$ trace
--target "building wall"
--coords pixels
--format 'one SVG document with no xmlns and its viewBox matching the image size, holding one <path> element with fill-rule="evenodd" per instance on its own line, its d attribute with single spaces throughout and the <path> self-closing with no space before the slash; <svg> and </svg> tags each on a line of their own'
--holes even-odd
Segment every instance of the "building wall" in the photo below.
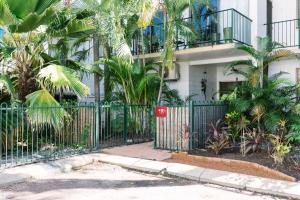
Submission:
<svg viewBox="0 0 300 200">
<path fill-rule="evenodd" d="M 296 69 L 299 68 L 300 68 L 300 61 L 294 58 L 290 58 L 292 59 L 284 59 L 277 62 L 275 62 L 271 63 L 269 67 L 269 71 L 268 75 L 271 76 L 277 73 L 281 72 L 285 72 L 287 73 L 283 75 L 282 78 L 286 79 L 293 83 L 296 83 Z"/>
<path fill-rule="evenodd" d="M 189 91 L 190 95 L 198 95 L 192 98 L 195 100 L 211 100 L 216 92 L 216 68 L 217 67 L 205 65 L 207 66 L 190 66 L 190 78 Z M 202 82 L 201 84 L 202 79 L 206 79 L 207 80 L 206 93 L 206 97 L 202 91 Z"/>
<path fill-rule="evenodd" d="M 288 20 L 294 19 L 298 18 L 296 12 L 297 14 L 297 10 L 296 1 L 298 0 L 272 0 L 273 8 L 273 16 L 272 18 L 273 22 Z"/>
<path fill-rule="evenodd" d="M 249 1 L 251 0 L 219 0 L 219 10 L 224 10 L 233 8 L 238 11 L 247 16 L 249 16 Z"/>
<path fill-rule="evenodd" d="M 189 67 L 189 63 L 187 62 L 180 62 L 178 63 L 179 67 L 180 78 L 178 81 L 174 81 L 168 82 L 170 89 L 174 89 L 178 90 L 180 97 L 183 98 L 187 97 L 189 94 L 189 71 L 190 71 Z"/>
</svg>

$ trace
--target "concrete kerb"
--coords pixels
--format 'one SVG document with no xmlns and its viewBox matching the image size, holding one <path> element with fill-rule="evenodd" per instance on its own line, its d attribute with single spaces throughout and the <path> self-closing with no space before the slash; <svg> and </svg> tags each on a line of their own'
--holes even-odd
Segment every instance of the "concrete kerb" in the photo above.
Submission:
<svg viewBox="0 0 300 200">
<path fill-rule="evenodd" d="M 128 158 L 121 156 L 116 156 L 110 155 L 102 159 L 100 155 L 98 161 L 110 164 L 113 164 L 125 167 L 131 169 L 151 173 L 156 172 L 154 173 L 161 172 L 163 169 L 167 175 L 184 178 L 204 183 L 214 184 L 232 188 L 241 189 L 264 194 L 275 195 L 287 198 L 300 199 L 300 183 L 291 182 L 285 181 L 280 181 L 266 178 L 262 178 L 253 176 L 235 173 L 216 170 L 208 169 L 203 168 L 199 167 L 176 163 L 167 163 L 156 161 L 149 161 L 141 159 L 136 159 Z M 124 163 L 122 161 L 129 159 Z"/>
<path fill-rule="evenodd" d="M 274 195 L 296 199 L 300 199 L 300 183 L 281 181 L 270 179 L 222 171 L 209 169 L 177 163 L 170 163 L 133 158 L 121 156 L 117 156 L 98 153 L 99 154 L 92 154 L 74 157 L 46 163 L 41 163 L 18 167 L 5 170 L 0 174 L 0 187 L 23 182 L 31 178 L 37 178 L 42 177 L 46 172 L 49 177 L 49 175 L 64 172 L 68 172 L 73 169 L 79 169 L 84 166 L 92 163 L 96 161 L 116 165 L 130 169 L 141 171 L 147 173 L 158 173 L 165 172 L 167 175 L 184 178 L 200 182 L 213 184 L 256 192 L 266 194 Z"/>
<path fill-rule="evenodd" d="M 75 170 L 79 169 L 84 166 L 88 165 L 94 162 L 94 158 L 88 155 L 84 155 L 80 156 L 72 157 L 68 158 L 54 161 L 52 161 L 45 163 L 39 163 L 27 165 L 6 169 L 0 172 L 0 187 L 6 187 L 15 184 L 27 181 L 28 180 L 34 178 L 34 179 L 38 179 L 42 177 L 46 174 L 49 176 L 50 175 L 54 175 L 62 172 L 65 173 L 72 171 L 70 170 Z"/>
</svg>

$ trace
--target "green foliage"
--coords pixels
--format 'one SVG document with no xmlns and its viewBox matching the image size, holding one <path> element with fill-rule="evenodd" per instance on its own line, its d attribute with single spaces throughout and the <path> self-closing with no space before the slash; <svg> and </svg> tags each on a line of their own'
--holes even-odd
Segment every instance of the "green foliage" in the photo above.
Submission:
<svg viewBox="0 0 300 200">
<path fill-rule="evenodd" d="M 144 67 L 138 63 L 132 64 L 127 61 L 117 57 L 113 57 L 115 58 L 103 60 L 101 62 L 109 66 L 110 78 L 111 83 L 114 85 L 115 90 L 112 98 L 114 101 L 125 102 L 129 104 L 150 104 L 155 101 L 157 97 L 160 84 L 160 77 L 157 70 L 157 64 L 153 63 L 149 63 Z M 165 83 L 163 87 L 163 92 L 166 102 L 174 97 L 177 98 L 176 92 L 170 90 Z"/>
<path fill-rule="evenodd" d="M 292 147 L 290 143 L 285 136 L 286 136 L 287 132 L 286 125 L 286 121 L 282 121 L 279 123 L 279 127 L 277 130 L 276 135 L 270 135 L 269 138 L 273 148 L 272 149 L 272 155 L 271 155 L 274 160 L 275 164 L 279 164 L 279 165 L 283 164 L 284 160 L 288 154 L 289 154 L 292 149 Z"/>
<path fill-rule="evenodd" d="M 15 32 L 22 33 L 32 31 L 39 27 L 40 25 L 44 25 L 48 24 L 50 20 L 55 14 L 55 5 L 59 0 L 31 0 L 26 2 L 25 4 L 23 0 L 0 0 L 0 25 L 7 26 L 9 27 L 10 32 L 17 33 Z"/>
<path fill-rule="evenodd" d="M 264 137 L 264 135 L 263 134 L 259 132 L 254 128 L 253 130 L 248 129 L 243 133 L 241 147 L 241 151 L 243 155 L 244 156 L 252 152 L 253 153 L 257 152 L 261 147 Z"/>
<path fill-rule="evenodd" d="M 243 51 L 249 55 L 252 59 L 250 60 L 244 60 L 233 62 L 229 68 L 231 73 L 239 74 L 245 77 L 247 81 L 237 88 L 236 94 L 235 98 L 230 98 L 230 103 L 234 110 L 250 118 L 252 122 L 252 127 L 257 129 L 258 133 L 274 133 L 278 127 L 280 120 L 285 119 L 288 121 L 288 129 L 295 120 L 299 120 L 295 111 L 295 109 L 297 104 L 293 97 L 296 93 L 298 86 L 292 84 L 288 81 L 280 77 L 285 73 L 280 72 L 269 77 L 264 74 L 265 67 L 272 62 L 288 56 L 293 56 L 292 51 L 281 49 L 275 49 L 279 46 L 268 38 L 262 38 L 258 37 L 257 40 L 259 48 L 255 49 L 253 47 L 245 46 L 238 47 L 238 49 Z M 242 65 L 247 66 L 242 69 L 238 67 Z"/>
<path fill-rule="evenodd" d="M 207 137 L 206 135 L 207 141 L 205 142 L 209 145 L 207 147 L 213 151 L 216 155 L 219 155 L 223 149 L 229 145 L 229 140 L 228 135 L 224 128 L 224 126 L 221 120 L 218 120 L 215 124 L 211 122 L 209 125 L 209 131 Z"/>
<path fill-rule="evenodd" d="M 227 126 L 227 132 L 229 135 L 234 145 L 240 138 L 240 132 L 241 132 L 239 128 L 239 124 L 241 116 L 241 114 L 235 111 L 232 112 L 228 113 L 227 113 L 225 117 L 225 123 Z"/>
</svg>

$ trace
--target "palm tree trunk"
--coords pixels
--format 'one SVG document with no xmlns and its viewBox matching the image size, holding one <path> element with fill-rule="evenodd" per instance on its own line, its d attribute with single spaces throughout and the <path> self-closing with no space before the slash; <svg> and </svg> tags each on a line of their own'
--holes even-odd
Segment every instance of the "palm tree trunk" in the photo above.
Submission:
<svg viewBox="0 0 300 200">
<path fill-rule="evenodd" d="M 144 43 L 144 39 L 143 28 L 139 29 L 141 30 L 141 35 L 142 45 L 141 43 L 142 51 L 142 56 L 143 58 L 142 59 L 143 67 L 145 67 L 145 58 Z"/>
<path fill-rule="evenodd" d="M 110 74 L 108 65 L 104 65 L 104 95 L 105 95 L 104 97 L 105 101 L 110 101 L 111 99 L 112 88 L 110 82 Z M 110 48 L 108 44 L 104 44 L 104 57 L 105 59 L 109 59 L 111 57 L 111 53 Z"/>
<path fill-rule="evenodd" d="M 100 46 L 100 44 L 98 36 L 95 34 L 93 37 L 93 54 L 94 62 L 98 61 L 100 58 L 99 52 Z M 94 90 L 95 96 L 95 102 L 100 102 L 101 98 L 100 97 L 100 76 L 98 74 L 94 74 L 94 88 L 95 92 Z"/>
<path fill-rule="evenodd" d="M 164 75 L 165 69 L 165 65 L 162 66 L 161 75 L 160 86 L 159 90 L 157 103 L 159 104 L 161 101 L 162 91 L 163 87 Z"/>
</svg>

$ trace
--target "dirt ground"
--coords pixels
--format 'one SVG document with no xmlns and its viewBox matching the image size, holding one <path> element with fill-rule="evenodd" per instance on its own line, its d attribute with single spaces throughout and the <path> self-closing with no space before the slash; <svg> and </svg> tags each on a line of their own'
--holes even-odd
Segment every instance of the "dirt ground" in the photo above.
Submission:
<svg viewBox="0 0 300 200">
<path fill-rule="evenodd" d="M 263 151 L 252 154 L 250 154 L 245 157 L 244 157 L 238 152 L 226 152 L 219 155 L 216 155 L 212 152 L 204 150 L 195 150 L 190 152 L 188 152 L 192 155 L 197 155 L 209 157 L 216 157 L 228 159 L 239 160 L 251 162 L 259 164 L 269 168 L 277 170 L 290 176 L 294 177 L 298 180 L 300 180 L 300 163 L 298 163 L 299 165 L 295 164 L 294 160 L 290 159 L 290 158 L 285 161 L 283 165 L 275 165 L 273 160 L 268 153 Z M 264 177 L 265 177 L 265 174 L 259 173 L 261 172 L 255 170 L 249 171 L 249 169 L 246 170 L 242 169 L 231 169 L 225 166 L 203 166 L 203 164 L 199 163 L 186 163 L 189 164 L 196 165 L 202 167 L 207 167 L 222 170 L 253 175 Z M 168 161 L 171 162 L 182 162 L 179 160 L 172 160 L 172 159 Z"/>
<path fill-rule="evenodd" d="M 240 200 L 246 200 L 250 199 L 257 200 L 264 200 L 279 199 L 271 196 L 257 194 L 249 192 L 212 185 L 206 184 L 202 184 L 182 179 L 169 178 L 156 175 L 143 174 L 135 171 L 129 171 L 120 167 L 98 163 L 96 163 L 80 170 L 49 177 L 46 175 L 42 179 L 29 181 L 4 188 L 0 188 L 0 200 L 6 200 L 10 199 L 15 200 L 83 200 L 87 199 L 90 200 L 131 200 L 135 199 L 150 200 L 167 200 L 165 199 L 180 200 L 185 199 L 188 194 L 189 200 L 213 200 L 217 199 Z"/>
</svg>

